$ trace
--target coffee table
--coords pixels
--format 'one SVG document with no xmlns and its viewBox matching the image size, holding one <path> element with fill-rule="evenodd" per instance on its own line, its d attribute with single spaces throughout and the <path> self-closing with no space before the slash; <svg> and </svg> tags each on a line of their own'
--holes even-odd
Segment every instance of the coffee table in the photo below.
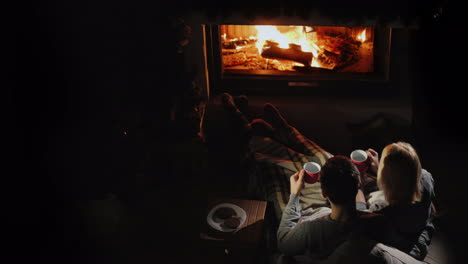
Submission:
<svg viewBox="0 0 468 264">
<path fill-rule="evenodd" d="M 203 215 L 200 236 L 203 246 L 211 258 L 227 260 L 234 262 L 242 261 L 245 263 L 251 263 L 254 259 L 261 242 L 264 221 L 267 205 L 266 201 L 240 199 L 216 197 L 212 197 L 207 200 L 205 212 Z M 216 230 L 209 225 L 206 218 L 212 208 L 222 203 L 231 203 L 236 205 L 245 210 L 247 216 L 245 221 L 236 232 L 224 232 Z"/>
</svg>

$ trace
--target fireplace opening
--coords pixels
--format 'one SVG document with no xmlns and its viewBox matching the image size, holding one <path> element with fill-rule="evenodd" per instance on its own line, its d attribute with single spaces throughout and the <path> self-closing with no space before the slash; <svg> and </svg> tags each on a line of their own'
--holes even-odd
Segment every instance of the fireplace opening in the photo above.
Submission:
<svg viewBox="0 0 468 264">
<path fill-rule="evenodd" d="M 234 73 L 238 70 L 253 74 L 261 72 L 272 74 L 285 74 L 285 72 L 300 72 L 306 74 L 321 72 L 335 72 L 370 73 L 374 72 L 374 27 L 343 27 L 283 25 L 278 26 L 268 25 L 220 25 L 220 35 L 222 50 L 222 65 L 225 71 Z"/>
<path fill-rule="evenodd" d="M 391 60 L 400 61 L 403 49 L 399 49 L 398 44 L 406 41 L 398 29 L 394 32 L 394 28 L 378 25 L 336 25 L 292 24 L 261 25 L 253 24 L 234 24 L 205 24 L 204 28 L 207 69 L 212 92 L 230 91 L 235 93 L 260 94 L 281 94 L 296 95 L 313 93 L 332 94 L 338 92 L 343 95 L 368 94 L 384 95 L 396 90 L 388 88 L 394 80 L 390 72 Z M 396 39 L 396 49 L 392 46 Z"/>
<path fill-rule="evenodd" d="M 227 24 L 215 25 L 211 24 L 206 27 L 206 31 L 208 43 L 207 47 L 211 56 L 211 62 L 210 77 L 219 80 L 237 78 L 256 78 L 287 79 L 292 81 L 341 80 L 348 80 L 383 81 L 388 80 L 390 57 L 390 48 L 392 28 L 387 28 L 367 26 L 325 26 L 303 25 L 239 25 Z"/>
</svg>

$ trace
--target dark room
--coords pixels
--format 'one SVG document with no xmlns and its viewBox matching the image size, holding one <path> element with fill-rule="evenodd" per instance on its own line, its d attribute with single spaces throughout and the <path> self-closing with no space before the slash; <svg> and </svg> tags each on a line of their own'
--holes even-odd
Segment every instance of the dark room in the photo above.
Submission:
<svg viewBox="0 0 468 264">
<path fill-rule="evenodd" d="M 242 1 L 214 2 L 100 1 L 14 3 L 7 30 L 7 95 L 3 133 L 6 167 L 3 186 L 7 257 L 18 262 L 37 261 L 48 263 L 365 263 L 419 263 L 440 264 L 463 263 L 466 216 L 465 182 L 466 104 L 453 59 L 461 53 L 448 22 L 448 0 L 418 1 Z"/>
</svg>

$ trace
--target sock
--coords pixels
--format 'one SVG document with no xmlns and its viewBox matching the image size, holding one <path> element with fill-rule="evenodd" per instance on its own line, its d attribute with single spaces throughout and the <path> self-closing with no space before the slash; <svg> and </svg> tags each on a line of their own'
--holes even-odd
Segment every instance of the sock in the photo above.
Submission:
<svg viewBox="0 0 468 264">
<path fill-rule="evenodd" d="M 273 138 L 278 141 L 299 153 L 305 154 L 310 152 L 307 146 L 306 138 L 301 134 L 292 126 L 287 122 L 285 118 L 281 115 L 279 111 L 274 105 L 270 103 L 266 103 L 263 108 L 264 110 L 264 117 L 269 121 L 273 128 L 274 133 Z"/>
<path fill-rule="evenodd" d="M 239 95 L 241 96 L 236 96 L 232 99 L 234 99 L 234 102 L 237 107 L 244 115 L 246 117 L 248 121 L 252 121 L 253 120 L 253 116 L 249 108 L 249 102 L 247 96 L 243 95 Z"/>
<path fill-rule="evenodd" d="M 221 98 L 223 105 L 225 111 L 232 122 L 233 128 L 238 129 L 242 133 L 251 131 L 251 127 L 250 123 L 240 110 L 237 107 L 234 101 L 234 99 L 231 95 L 227 93 L 223 93 L 222 97 Z"/>
<path fill-rule="evenodd" d="M 275 131 L 275 136 L 280 140 L 283 142 L 286 141 L 289 136 L 293 130 L 293 129 L 284 118 L 280 113 L 278 109 L 272 104 L 270 103 L 266 103 L 263 108 L 265 120 L 272 125 Z"/>
</svg>

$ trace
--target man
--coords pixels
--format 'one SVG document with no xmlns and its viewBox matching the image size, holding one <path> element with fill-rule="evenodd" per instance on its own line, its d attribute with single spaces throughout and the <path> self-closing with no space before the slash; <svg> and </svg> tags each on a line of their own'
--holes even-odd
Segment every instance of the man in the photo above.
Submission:
<svg viewBox="0 0 468 264">
<path fill-rule="evenodd" d="M 290 177 L 290 196 L 288 204 L 284 210 L 277 234 L 279 251 L 286 256 L 292 256 L 297 260 L 311 259 L 322 260 L 333 254 L 336 261 L 341 257 L 347 260 L 371 257 L 369 254 L 378 239 L 377 231 L 384 220 L 381 216 L 356 210 L 356 203 L 360 208 L 363 197 L 360 187 L 360 175 L 358 169 L 346 156 L 334 156 L 326 161 L 321 170 L 320 178 L 323 196 L 329 200 L 331 207 L 330 214 L 306 221 L 301 221 L 301 207 L 299 201 L 300 193 L 304 186 L 304 170 L 299 171 Z M 355 243 L 344 243 L 352 239 L 360 241 L 359 246 Z M 365 237 L 370 238 L 365 241 L 361 241 Z"/>
</svg>

